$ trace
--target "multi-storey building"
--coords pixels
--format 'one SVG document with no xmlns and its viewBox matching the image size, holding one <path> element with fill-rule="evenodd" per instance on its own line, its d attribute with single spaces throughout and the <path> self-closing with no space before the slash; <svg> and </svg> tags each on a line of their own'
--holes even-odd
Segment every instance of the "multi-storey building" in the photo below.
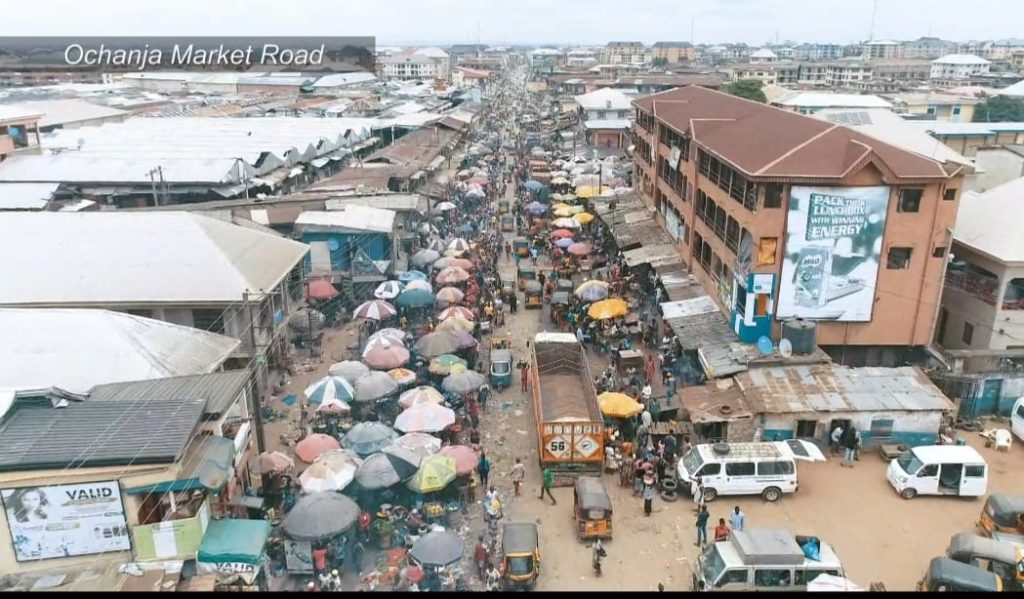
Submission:
<svg viewBox="0 0 1024 599">
<path fill-rule="evenodd" d="M 600 54 L 599 52 L 588 49 L 574 49 L 566 53 L 566 66 L 578 68 L 586 68 L 597 64 Z"/>
<path fill-rule="evenodd" d="M 683 225 L 670 230 L 687 265 L 727 315 L 742 340 L 755 341 L 763 334 L 778 336 L 782 320 L 798 317 L 817 320 L 817 341 L 823 348 L 862 346 L 847 353 L 850 362 L 877 347 L 927 346 L 933 336 L 951 228 L 956 218 L 964 167 L 949 165 L 882 142 L 850 128 L 698 87 L 685 87 L 634 100 L 635 184 L 648 206 L 664 215 L 670 211 Z"/>
<path fill-rule="evenodd" d="M 793 48 L 793 58 L 797 60 L 834 60 L 843 57 L 843 49 L 841 45 L 837 44 L 816 44 L 804 43 Z"/>
<path fill-rule="evenodd" d="M 693 63 L 696 59 L 696 50 L 693 45 L 687 42 L 657 42 L 652 46 L 651 55 L 651 60 L 656 61 L 663 58 L 667 64 Z"/>
<path fill-rule="evenodd" d="M 770 64 L 758 64 L 736 65 L 731 68 L 733 80 L 756 79 L 768 84 L 777 84 L 782 85 L 796 83 L 799 79 L 799 74 L 801 70 L 801 64 L 793 62 L 775 62 Z"/>
<path fill-rule="evenodd" d="M 614 41 L 607 44 L 602 53 L 602 62 L 608 64 L 628 64 L 640 66 L 646 64 L 649 60 L 650 54 L 642 42 L 618 42 Z"/>
<path fill-rule="evenodd" d="M 912 41 L 907 41 L 902 44 L 902 57 L 908 59 L 936 59 L 945 55 L 957 52 L 957 43 L 934 37 L 922 37 Z"/>
<path fill-rule="evenodd" d="M 902 45 L 900 42 L 888 40 L 866 41 L 862 47 L 862 57 L 865 60 L 894 59 L 902 58 Z"/>
<path fill-rule="evenodd" d="M 397 53 L 377 58 L 378 72 L 379 76 L 384 79 L 403 80 L 436 79 L 448 80 L 451 76 L 451 59 L 444 51 L 436 48 L 427 48 L 411 52 Z"/>
<path fill-rule="evenodd" d="M 930 78 L 947 80 L 954 79 L 968 79 L 975 76 L 988 74 L 990 66 L 990 61 L 973 55 L 949 54 L 931 62 Z"/>
</svg>

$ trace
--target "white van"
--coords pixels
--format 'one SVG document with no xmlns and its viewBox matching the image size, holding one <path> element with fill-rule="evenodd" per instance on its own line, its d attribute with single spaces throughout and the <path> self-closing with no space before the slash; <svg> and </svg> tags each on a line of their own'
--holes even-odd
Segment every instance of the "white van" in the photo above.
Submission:
<svg viewBox="0 0 1024 599">
<path fill-rule="evenodd" d="M 831 546 L 817 538 L 796 536 L 784 530 L 754 529 L 734 532 L 726 541 L 715 542 L 707 546 L 698 557 L 692 575 L 691 591 L 806 591 L 809 583 L 822 574 L 843 577 L 844 572 L 841 562 Z M 817 551 L 814 559 L 807 557 L 802 548 L 807 543 L 813 544 Z"/>
<path fill-rule="evenodd" d="M 817 446 L 807 441 L 795 439 L 786 441 L 749 443 L 721 443 L 696 445 L 677 462 L 677 481 L 689 481 L 691 495 L 698 492 L 698 477 L 703 484 L 705 501 L 711 502 L 720 495 L 760 495 L 766 500 L 772 502 L 777 501 L 783 493 L 794 493 L 798 487 L 796 461 L 825 461 L 826 457 Z"/>
<path fill-rule="evenodd" d="M 1012 409 L 1010 419 L 1012 433 L 1024 443 L 1024 397 L 1017 399 Z"/>
<path fill-rule="evenodd" d="M 911 499 L 918 495 L 947 495 L 976 497 L 984 495 L 987 489 L 988 471 L 987 464 L 982 456 L 970 446 L 946 445 L 912 447 L 890 463 L 887 472 L 887 478 L 899 495 L 905 499 Z"/>
</svg>

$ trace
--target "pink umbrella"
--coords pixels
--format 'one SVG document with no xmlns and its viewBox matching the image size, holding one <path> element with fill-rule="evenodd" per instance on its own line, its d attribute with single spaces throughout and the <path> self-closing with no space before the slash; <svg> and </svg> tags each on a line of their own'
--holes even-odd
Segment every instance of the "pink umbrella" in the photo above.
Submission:
<svg viewBox="0 0 1024 599">
<path fill-rule="evenodd" d="M 460 290 L 454 287 L 444 287 L 438 291 L 436 295 L 437 299 L 446 302 L 450 304 L 460 302 L 464 297 L 464 293 Z"/>
<path fill-rule="evenodd" d="M 592 250 L 590 243 L 583 242 L 581 243 L 575 243 L 569 246 L 567 250 L 570 253 L 574 255 L 583 256 L 590 254 Z"/>
<path fill-rule="evenodd" d="M 378 342 L 368 345 L 364 351 L 362 357 L 363 362 L 372 368 L 380 370 L 388 370 L 400 367 L 407 363 L 410 359 L 410 354 L 408 350 L 398 342 L 392 341 L 385 338 L 381 338 Z"/>
<path fill-rule="evenodd" d="M 473 448 L 465 445 L 449 445 L 442 448 L 438 454 L 449 457 L 455 461 L 457 474 L 464 475 L 472 473 L 477 467 L 479 463 L 479 456 Z"/>
<path fill-rule="evenodd" d="M 259 474 L 274 474 L 283 472 L 294 466 L 294 462 L 292 458 L 279 452 L 263 452 L 256 458 L 254 470 Z"/>
<path fill-rule="evenodd" d="M 557 229 L 552 232 L 551 235 L 552 238 L 568 238 L 573 236 L 574 234 L 573 232 L 566 229 Z"/>
<path fill-rule="evenodd" d="M 315 433 L 306 437 L 295 446 L 295 455 L 302 461 L 308 463 L 312 463 L 321 455 L 332 450 L 340 449 L 341 445 L 335 438 L 325 434 Z"/>
<path fill-rule="evenodd" d="M 456 307 L 451 307 L 444 310 L 439 313 L 439 318 L 442 320 L 446 320 L 455 317 L 460 317 L 470 321 L 475 321 L 476 317 L 471 309 L 460 306 L 454 306 Z"/>
<path fill-rule="evenodd" d="M 327 280 L 319 279 L 308 283 L 306 291 L 306 295 L 308 299 L 326 300 L 331 299 L 339 295 L 339 291 Z"/>
<path fill-rule="evenodd" d="M 470 275 L 465 269 L 457 267 L 447 267 L 438 273 L 434 281 L 444 285 L 463 282 L 469 279 Z"/>
<path fill-rule="evenodd" d="M 461 268 L 468 271 L 474 270 L 476 266 L 472 261 L 467 259 L 461 258 L 450 258 L 447 264 L 448 267 L 452 267 Z"/>
</svg>

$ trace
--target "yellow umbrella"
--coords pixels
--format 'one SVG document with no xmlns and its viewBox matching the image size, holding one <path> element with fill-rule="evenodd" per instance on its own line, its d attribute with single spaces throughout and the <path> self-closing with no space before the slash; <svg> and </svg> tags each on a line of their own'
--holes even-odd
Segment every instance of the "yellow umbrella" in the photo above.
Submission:
<svg viewBox="0 0 1024 599">
<path fill-rule="evenodd" d="M 624 300 L 616 298 L 612 298 L 597 302 L 591 305 L 588 311 L 588 315 L 593 319 L 600 320 L 624 316 L 630 311 L 628 305 Z"/>
<path fill-rule="evenodd" d="M 562 177 L 556 177 L 550 181 L 551 186 L 552 185 L 561 185 L 569 183 L 569 182 L 566 178 Z"/>
<path fill-rule="evenodd" d="M 417 377 L 416 372 L 405 368 L 396 368 L 386 372 L 393 379 L 400 384 L 408 384 L 414 382 Z"/>
<path fill-rule="evenodd" d="M 476 324 L 460 316 L 451 316 L 436 326 L 436 331 L 449 331 L 453 332 L 457 331 L 472 332 Z"/>
<path fill-rule="evenodd" d="M 595 217 L 589 213 L 584 212 L 582 213 L 574 214 L 572 218 L 581 224 L 587 224 L 594 220 Z"/>
<path fill-rule="evenodd" d="M 468 365 L 460 362 L 452 364 L 449 368 L 449 375 L 459 374 L 468 370 Z"/>
<path fill-rule="evenodd" d="M 554 220 L 551 224 L 553 227 L 562 228 L 572 229 L 579 228 L 580 224 L 579 222 L 571 218 L 559 218 Z"/>
<path fill-rule="evenodd" d="M 551 207 L 552 210 L 559 210 L 572 208 L 573 207 L 568 204 L 560 202 L 553 205 Z"/>
<path fill-rule="evenodd" d="M 569 207 L 569 212 L 572 214 L 578 214 L 583 212 L 587 209 L 583 206 L 578 205 Z"/>
<path fill-rule="evenodd" d="M 590 198 L 595 196 L 599 194 L 598 190 L 591 186 L 579 186 L 576 191 L 576 196 L 579 198 Z"/>
<path fill-rule="evenodd" d="M 601 412 L 606 416 L 614 418 L 626 418 L 634 416 L 642 412 L 644 408 L 642 405 L 626 394 L 613 392 L 606 392 L 597 396 L 598 401 Z"/>
<path fill-rule="evenodd" d="M 568 206 L 564 208 L 560 208 L 553 211 L 553 214 L 558 217 L 570 217 L 573 213 Z"/>
<path fill-rule="evenodd" d="M 415 492 L 423 494 L 442 490 L 457 477 L 457 467 L 454 459 L 443 455 L 435 454 L 423 458 L 417 471 L 407 483 L 408 488 Z"/>
</svg>

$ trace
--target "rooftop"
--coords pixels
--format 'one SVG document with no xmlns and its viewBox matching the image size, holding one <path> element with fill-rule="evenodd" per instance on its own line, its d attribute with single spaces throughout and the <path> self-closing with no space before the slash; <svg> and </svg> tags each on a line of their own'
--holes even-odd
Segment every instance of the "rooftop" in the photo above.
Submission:
<svg viewBox="0 0 1024 599">
<path fill-rule="evenodd" d="M 887 109 L 850 110 L 846 109 L 827 109 L 815 113 L 814 117 L 853 128 L 872 137 L 922 156 L 942 162 L 948 161 L 968 167 L 978 173 L 978 169 L 971 160 L 929 135 L 925 131 Z"/>
<path fill-rule="evenodd" d="M 961 200 L 954 231 L 954 239 L 958 242 L 985 254 L 1000 262 L 1007 263 L 1024 263 L 1024 230 L 1017 219 L 1005 217 L 1010 214 L 1019 214 L 1024 193 L 1024 178 L 1018 178 L 993 188 L 983 193 L 965 192 Z"/>
<path fill-rule="evenodd" d="M 299 215 L 295 222 L 296 230 L 304 231 L 324 229 L 363 232 L 391 233 L 396 215 L 395 211 L 358 205 L 347 205 L 328 211 L 306 211 Z"/>
<path fill-rule="evenodd" d="M 932 61 L 933 64 L 971 65 L 983 65 L 990 64 L 990 61 L 974 55 L 964 54 L 948 54 Z"/>
<path fill-rule="evenodd" d="M 74 124 L 109 118 L 128 116 L 129 112 L 79 99 L 52 99 L 21 102 L 9 106 L 23 111 L 42 115 L 38 125 L 42 128 L 61 125 Z"/>
<path fill-rule="evenodd" d="M 94 387 L 90 390 L 87 401 L 92 402 L 106 401 L 119 402 L 126 406 L 129 402 L 161 400 L 186 400 L 199 399 L 204 401 L 204 414 L 216 417 L 224 413 L 241 393 L 245 391 L 250 380 L 250 373 L 245 370 L 219 372 L 105 384 Z"/>
<path fill-rule="evenodd" d="M 0 183 L 0 210 L 43 210 L 51 199 L 54 193 L 59 188 L 59 183 Z"/>
<path fill-rule="evenodd" d="M 202 415 L 204 401 L 200 399 L 162 399 L 145 401 L 144 406 L 132 406 L 127 410 L 124 402 L 71 402 L 65 407 L 53 408 L 48 400 L 18 400 L 0 423 L 0 443 L 5 448 L 0 454 L 0 472 L 166 463 L 172 463 L 181 457 Z"/>
<path fill-rule="evenodd" d="M 240 343 L 237 339 L 151 319 L 105 310 L 53 309 L 0 309 L 0 330 L 5 331 L 0 341 L 0 390 L 25 391 L 58 387 L 76 393 L 84 393 L 96 385 L 115 382 L 209 373 L 217 369 Z M 74 343 L 67 342 L 72 330 Z"/>
<path fill-rule="evenodd" d="M 191 213 L 190 212 L 20 212 L 0 213 L 0 255 L 17 258 L 0 261 L 0 280 L 9 281 L 0 288 L 0 306 L 103 306 L 133 304 L 218 304 L 240 302 L 246 290 L 256 294 L 273 290 L 309 251 L 305 244 Z"/>
<path fill-rule="evenodd" d="M 603 88 L 584 94 L 575 96 L 574 99 L 584 110 L 631 110 L 631 105 L 630 98 L 625 94 L 618 90 L 610 88 Z"/>
<path fill-rule="evenodd" d="M 0 104 L 0 122 L 11 121 L 36 120 L 42 116 L 41 112 L 37 110 L 33 110 L 23 106 L 4 104 Z"/>
<path fill-rule="evenodd" d="M 821 107 L 829 108 L 833 107 L 848 108 L 889 108 L 891 104 L 878 96 L 870 95 L 821 92 L 794 92 L 772 100 L 773 104 L 790 107 L 806 108 Z"/>
<path fill-rule="evenodd" d="M 887 182 L 903 179 L 946 179 L 949 175 L 938 161 L 925 158 L 867 136 L 852 129 L 701 87 L 689 86 L 652 95 L 636 100 L 632 103 L 682 133 L 688 134 L 700 144 L 751 177 L 798 178 L 804 181 L 840 179 L 869 164 L 875 164 Z"/>
</svg>

